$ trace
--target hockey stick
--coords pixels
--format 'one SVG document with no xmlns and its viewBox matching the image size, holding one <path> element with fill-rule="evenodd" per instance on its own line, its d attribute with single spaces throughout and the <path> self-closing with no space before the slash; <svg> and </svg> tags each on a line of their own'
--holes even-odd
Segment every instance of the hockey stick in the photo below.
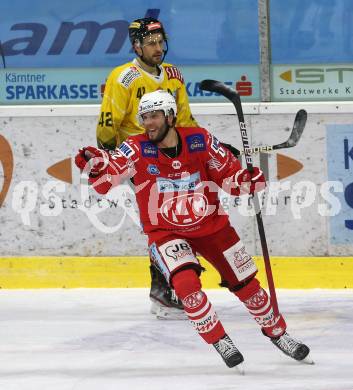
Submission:
<svg viewBox="0 0 353 390">
<path fill-rule="evenodd" d="M 305 127 L 307 119 L 307 113 L 303 108 L 296 113 L 296 115 L 291 133 L 289 137 L 285 142 L 276 145 L 268 146 L 270 145 L 256 147 L 252 148 L 249 148 L 249 153 L 254 154 L 262 152 L 269 152 L 280 149 L 284 148 L 288 148 L 296 146 L 300 139 Z M 244 150 L 240 153 L 244 155 Z"/>
<path fill-rule="evenodd" d="M 240 98 L 237 92 L 221 82 L 213 80 L 203 80 L 200 84 L 200 89 L 221 94 L 232 102 L 236 110 L 238 117 L 244 151 L 247 168 L 251 173 L 253 170 L 253 162 L 250 150 L 245 121 Z M 258 228 L 261 244 L 265 266 L 269 290 L 270 292 L 270 297 L 275 317 L 279 315 L 278 305 L 272 272 L 270 260 L 261 212 L 258 197 L 254 196 L 253 198 Z"/>
</svg>

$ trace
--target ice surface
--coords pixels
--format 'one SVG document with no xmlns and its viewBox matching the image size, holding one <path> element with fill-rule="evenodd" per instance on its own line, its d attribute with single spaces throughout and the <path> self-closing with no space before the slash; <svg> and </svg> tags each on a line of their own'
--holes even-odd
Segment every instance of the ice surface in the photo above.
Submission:
<svg viewBox="0 0 353 390">
<path fill-rule="evenodd" d="M 238 300 L 225 290 L 206 290 L 227 331 L 245 357 L 245 376 L 241 376 L 233 369 L 227 368 L 212 346 L 207 345 L 195 332 L 187 321 L 169 321 L 157 320 L 149 312 L 150 305 L 147 289 L 76 289 L 72 290 L 1 290 L 0 295 L 0 386 L 1 390 L 158 390 L 233 390 L 353 390 L 353 290 L 278 290 L 279 305 L 287 320 L 289 333 L 308 344 L 312 350 L 311 355 L 316 364 L 312 366 L 298 363 L 283 355 L 260 332 L 258 326 Z"/>
</svg>

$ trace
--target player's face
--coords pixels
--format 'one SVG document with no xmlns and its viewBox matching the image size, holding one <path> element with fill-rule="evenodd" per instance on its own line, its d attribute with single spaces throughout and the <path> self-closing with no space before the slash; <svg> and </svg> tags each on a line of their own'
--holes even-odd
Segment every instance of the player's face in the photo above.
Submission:
<svg viewBox="0 0 353 390">
<path fill-rule="evenodd" d="M 143 125 L 150 140 L 156 143 L 160 142 L 164 137 L 168 129 L 166 122 L 166 118 L 164 112 L 164 111 L 159 110 L 157 111 L 153 111 L 142 115 Z"/>
<path fill-rule="evenodd" d="M 165 42 L 163 38 L 162 34 L 158 33 L 149 35 L 143 39 L 142 45 L 139 49 L 142 55 L 143 51 L 143 56 L 147 63 L 157 65 L 161 63 L 164 54 L 165 46 Z"/>
</svg>

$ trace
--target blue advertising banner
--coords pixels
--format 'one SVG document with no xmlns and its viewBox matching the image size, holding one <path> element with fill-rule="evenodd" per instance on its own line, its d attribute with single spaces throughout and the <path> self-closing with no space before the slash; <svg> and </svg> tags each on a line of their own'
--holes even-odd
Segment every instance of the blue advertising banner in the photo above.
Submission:
<svg viewBox="0 0 353 390">
<path fill-rule="evenodd" d="M 271 49 L 272 63 L 277 64 L 333 63 L 351 63 L 353 56 L 353 0 L 270 0 L 271 40 Z"/>
<path fill-rule="evenodd" d="M 201 67 L 193 66 L 185 66 L 181 67 L 188 95 L 191 102 L 207 102 L 228 101 L 218 94 L 200 90 L 199 85 L 203 79 L 213 79 L 221 81 L 227 85 L 237 90 L 243 101 L 260 101 L 260 75 L 259 66 L 255 65 L 241 66 L 222 66 L 205 66 Z"/>
<path fill-rule="evenodd" d="M 330 181 L 338 181 L 343 183 L 343 193 L 338 192 L 334 194 L 338 198 L 341 205 L 341 211 L 336 215 L 330 217 L 330 240 L 332 244 L 352 244 L 353 240 L 353 124 L 349 125 L 331 125 L 327 126 L 327 151 L 328 177 Z"/>
<path fill-rule="evenodd" d="M 57 104 L 100 103 L 106 79 L 112 68 L 65 68 L 61 69 L 51 68 L 28 68 L 18 69 L 10 69 L 0 70 L 0 104 Z M 245 101 L 256 101 L 260 99 L 259 82 L 259 69 L 257 65 L 251 66 L 228 66 L 182 67 L 187 91 L 190 101 L 210 102 L 217 101 L 224 101 L 224 98 L 217 94 L 200 90 L 199 86 L 201 79 L 210 78 L 219 80 L 236 89 Z"/>
<path fill-rule="evenodd" d="M 74 68 L 70 69 L 40 68 L 28 68 L 26 69 L 12 69 L 0 71 L 0 85 L 4 86 L 0 90 L 0 104 L 44 104 L 67 103 L 71 104 L 82 103 L 98 103 L 101 99 L 101 87 L 110 69 L 94 68 Z"/>
<path fill-rule="evenodd" d="M 54 67 L 113 67 L 131 60 L 134 54 L 128 37 L 128 25 L 134 19 L 149 16 L 157 17 L 163 22 L 169 37 L 170 48 L 166 60 L 177 65 L 244 64 L 259 64 L 257 0 L 177 0 L 149 0 L 78 0 L 67 2 L 60 0 L 53 0 L 49 2 L 42 0 L 1 0 L 0 5 L 0 53 L 3 57 L 2 66 L 7 68 Z"/>
</svg>

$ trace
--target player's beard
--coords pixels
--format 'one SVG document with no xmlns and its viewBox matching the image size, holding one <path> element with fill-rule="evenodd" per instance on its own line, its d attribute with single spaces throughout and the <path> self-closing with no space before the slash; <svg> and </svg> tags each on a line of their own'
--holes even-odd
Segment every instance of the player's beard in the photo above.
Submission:
<svg viewBox="0 0 353 390">
<path fill-rule="evenodd" d="M 170 127 L 168 124 L 167 119 L 166 117 L 166 119 L 162 129 L 160 130 L 162 130 L 158 136 L 153 140 L 151 140 L 152 143 L 157 144 L 163 141 L 167 135 L 169 131 Z"/>
<path fill-rule="evenodd" d="M 141 54 L 140 59 L 148 66 L 152 67 L 156 67 L 162 64 L 162 63 L 164 59 L 164 51 L 163 54 L 161 56 L 159 61 L 158 62 L 147 59 L 144 55 L 143 50 L 142 48 L 142 56 Z"/>
</svg>

